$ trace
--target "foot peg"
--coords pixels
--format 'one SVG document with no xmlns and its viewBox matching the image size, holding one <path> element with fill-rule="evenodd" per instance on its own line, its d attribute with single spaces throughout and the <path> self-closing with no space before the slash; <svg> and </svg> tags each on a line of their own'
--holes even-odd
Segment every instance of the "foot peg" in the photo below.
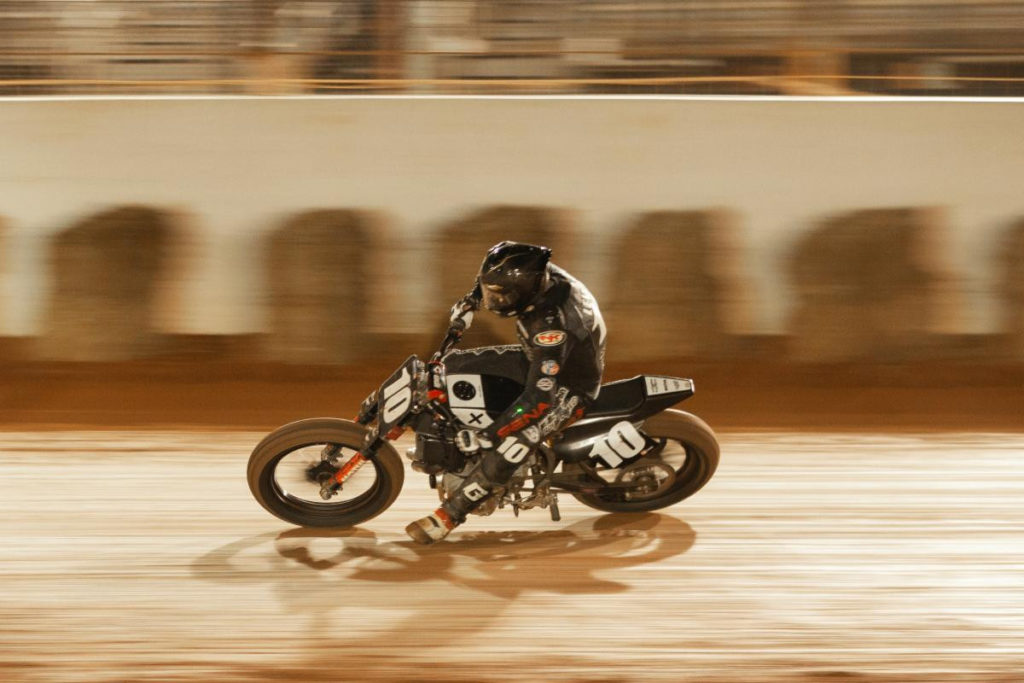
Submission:
<svg viewBox="0 0 1024 683">
<path fill-rule="evenodd" d="M 549 510 L 552 521 L 557 522 L 561 520 L 560 512 L 558 504 L 557 495 L 552 493 L 549 508 Z"/>
</svg>

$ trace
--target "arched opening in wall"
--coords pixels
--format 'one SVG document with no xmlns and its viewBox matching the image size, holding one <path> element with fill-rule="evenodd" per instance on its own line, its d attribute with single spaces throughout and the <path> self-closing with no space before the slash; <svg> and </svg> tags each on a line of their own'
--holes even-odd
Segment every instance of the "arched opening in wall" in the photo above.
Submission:
<svg viewBox="0 0 1024 683">
<path fill-rule="evenodd" d="M 791 255 L 788 268 L 798 301 L 789 327 L 791 353 L 796 360 L 818 362 L 868 360 L 883 362 L 920 359 L 933 356 L 945 340 L 935 331 L 948 323 L 953 281 L 936 244 L 943 214 L 935 209 L 913 208 L 857 210 L 824 219 L 815 229 L 801 237 Z"/>
<path fill-rule="evenodd" d="M 726 210 L 650 211 L 636 216 L 622 233 L 614 250 L 613 283 L 609 300 L 604 306 L 609 332 L 608 360 L 632 360 L 689 357 L 715 357 L 729 354 L 734 350 L 736 319 L 742 316 L 743 299 L 734 236 L 735 217 Z"/>
<path fill-rule="evenodd" d="M 289 218 L 267 238 L 265 264 L 268 288 L 267 299 L 270 324 L 263 346 L 266 358 L 293 363 L 332 364 L 357 361 L 372 353 L 376 338 L 366 330 L 375 313 L 374 302 L 379 301 L 377 288 L 383 286 L 379 257 L 384 226 L 382 217 L 371 212 L 349 209 L 324 209 L 302 212 Z"/>
<path fill-rule="evenodd" d="M 138 359 L 159 353 L 166 348 L 166 340 L 155 326 L 155 309 L 160 287 L 164 286 L 167 256 L 176 237 L 175 218 L 170 212 L 146 206 L 122 206 L 87 216 L 56 235 L 50 243 L 50 273 L 52 289 L 43 335 L 38 344 L 39 356 L 48 359 L 70 361 L 116 361 Z"/>
</svg>

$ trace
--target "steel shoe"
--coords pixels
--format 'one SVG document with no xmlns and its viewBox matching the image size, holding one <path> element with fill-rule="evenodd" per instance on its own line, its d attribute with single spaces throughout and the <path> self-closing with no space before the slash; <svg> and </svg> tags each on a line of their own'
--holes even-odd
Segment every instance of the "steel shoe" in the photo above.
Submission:
<svg viewBox="0 0 1024 683">
<path fill-rule="evenodd" d="M 416 542 L 425 545 L 432 544 L 445 538 L 457 525 L 451 515 L 442 508 L 438 508 L 434 513 L 411 523 L 406 527 L 406 533 Z"/>
</svg>

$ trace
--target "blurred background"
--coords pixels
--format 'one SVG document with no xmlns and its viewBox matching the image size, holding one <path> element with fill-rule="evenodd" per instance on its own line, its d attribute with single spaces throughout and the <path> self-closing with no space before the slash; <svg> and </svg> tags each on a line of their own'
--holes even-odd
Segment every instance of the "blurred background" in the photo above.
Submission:
<svg viewBox="0 0 1024 683">
<path fill-rule="evenodd" d="M 0 0 L 0 409 L 5 423 L 267 425 L 312 414 L 345 414 L 409 353 L 428 354 L 440 336 L 450 303 L 469 288 L 486 247 L 505 238 L 544 243 L 597 294 L 610 327 L 608 380 L 640 372 L 693 375 L 699 390 L 692 407 L 718 426 L 1024 427 L 1024 196 L 1024 5 L 1019 2 L 884 0 L 614 2 L 602 0 L 375 2 Z M 482 315 L 467 344 L 509 340 L 511 328 Z"/>
<path fill-rule="evenodd" d="M 980 0 L 693 0 L 623 2 L 612 0 L 363 0 L 346 2 L 266 0 L 5 0 L 0 3 L 0 88 L 7 93 L 327 93 L 343 91 L 398 93 L 736 93 L 810 95 L 901 94 L 1014 96 L 1024 92 L 1024 8 L 1021 3 Z"/>
</svg>

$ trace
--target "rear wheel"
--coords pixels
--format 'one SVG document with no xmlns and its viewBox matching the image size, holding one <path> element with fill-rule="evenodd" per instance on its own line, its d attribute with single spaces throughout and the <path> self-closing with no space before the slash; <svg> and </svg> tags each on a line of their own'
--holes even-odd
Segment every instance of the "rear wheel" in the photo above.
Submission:
<svg viewBox="0 0 1024 683">
<path fill-rule="evenodd" d="M 717 468 L 720 454 L 718 442 L 712 430 L 704 421 L 692 414 L 675 410 L 667 410 L 647 420 L 641 431 L 648 437 L 649 447 L 647 453 L 635 463 L 621 468 L 598 470 L 598 474 L 611 483 L 631 484 L 627 487 L 610 487 L 594 493 L 573 493 L 575 498 L 589 507 L 608 512 L 642 512 L 664 508 L 684 500 L 698 491 L 710 480 Z"/>
<path fill-rule="evenodd" d="M 359 461 L 357 455 L 364 442 L 366 428 L 344 419 L 317 418 L 290 423 L 271 433 L 255 448 L 249 459 L 247 477 L 251 493 L 265 509 L 281 519 L 297 525 L 313 527 L 350 527 L 369 520 L 384 511 L 394 502 L 402 488 L 404 473 L 401 459 L 390 444 L 384 443 L 374 457 L 357 468 L 335 495 L 326 500 L 320 496 L 322 483 L 347 464 L 356 465 Z"/>
</svg>

